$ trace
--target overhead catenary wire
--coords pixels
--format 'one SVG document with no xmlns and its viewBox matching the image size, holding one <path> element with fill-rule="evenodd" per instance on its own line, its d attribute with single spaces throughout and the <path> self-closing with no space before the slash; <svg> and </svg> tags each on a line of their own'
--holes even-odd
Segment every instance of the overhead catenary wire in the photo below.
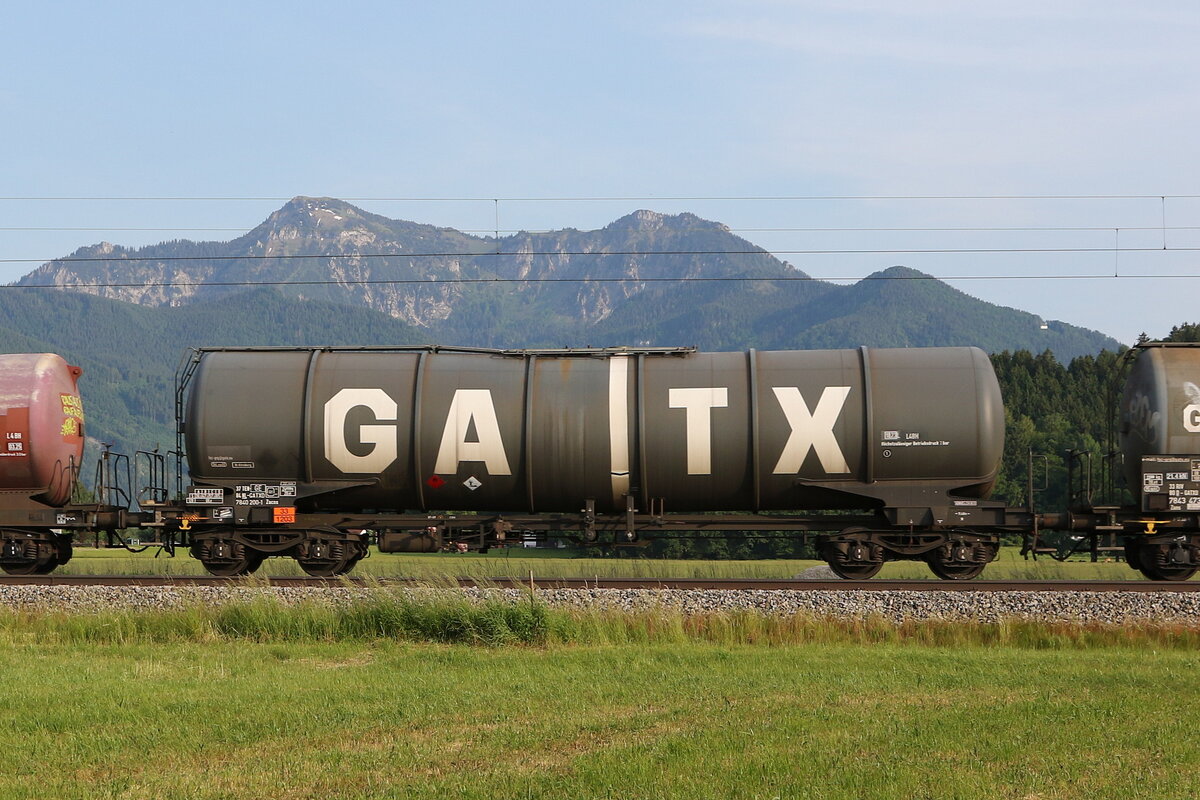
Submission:
<svg viewBox="0 0 1200 800">
<path fill-rule="evenodd" d="M 1159 194 L 992 194 L 954 195 L 950 194 L 844 195 L 674 195 L 520 196 L 348 196 L 336 198 L 345 202 L 474 202 L 485 203 L 508 202 L 633 202 L 637 201 L 706 202 L 857 201 L 1072 201 L 1150 200 L 1155 201 L 1200 199 L 1198 194 Z M 122 196 L 77 195 L 73 196 L 0 196 L 0 202 L 286 202 L 297 198 L 282 196 L 186 196 L 182 195 L 140 196 Z M 313 196 L 312 200 L 325 199 Z"/>
<path fill-rule="evenodd" d="M 1200 247 L 1168 246 L 1167 233 L 1200 230 L 1200 226 L 1167 226 L 1166 200 L 1200 199 L 1200 194 L 1018 194 L 932 195 L 892 195 L 673 195 L 547 197 L 347 197 L 342 200 L 357 202 L 484 202 L 493 205 L 497 214 L 493 229 L 458 230 L 494 236 L 495 249 L 471 248 L 459 251 L 360 253 L 270 253 L 227 255 L 132 255 L 155 246 L 121 249 L 130 255 L 72 256 L 45 258 L 0 258 L 2 264 L 39 264 L 106 263 L 111 264 L 315 260 L 319 261 L 391 259 L 395 260 L 449 258 L 472 259 L 483 265 L 505 258 L 571 257 L 576 258 L 634 257 L 773 256 L 777 257 L 1047 254 L 1111 254 L 1117 260 L 1124 253 L 1159 252 L 1195 252 Z M 500 202 L 628 202 L 640 200 L 681 202 L 722 201 L 1001 201 L 1079 201 L 1102 200 L 1155 201 L 1162 225 L 1095 226 L 1091 225 L 997 226 L 833 226 L 719 227 L 728 232 L 759 233 L 1030 233 L 1116 232 L 1117 243 L 1112 246 L 1078 247 L 947 247 L 779 248 L 761 247 L 718 249 L 527 250 L 510 252 L 500 248 L 501 234 L 551 232 L 500 228 L 498 215 Z M 1041 275 L 1002 273 L 951 275 L 831 275 L 719 276 L 639 277 L 448 278 L 277 280 L 211 282 L 193 280 L 117 283 L 74 283 L 70 288 L 93 289 L 142 287 L 241 286 L 497 283 L 603 283 L 807 281 L 852 282 L 866 279 L 967 281 L 992 280 L 1094 280 L 1100 278 L 1192 278 L 1200 275 L 1177 273 L 1120 275 L 1116 267 L 1105 274 L 1059 272 Z M 0 197 L 0 201 L 278 201 L 295 199 L 284 197 L 191 196 L 78 196 Z M 247 232 L 245 227 L 192 227 L 10 226 L 0 231 Z M 1162 242 L 1152 247 L 1119 247 L 1120 231 L 1162 231 Z M 46 285 L 22 284 L 14 288 L 55 288 Z"/>
<path fill-rule="evenodd" d="M 347 286 L 388 285 L 555 284 L 589 284 L 612 283 L 636 284 L 671 283 L 754 283 L 896 281 L 1028 281 L 1193 279 L 1200 278 L 1200 273 L 1118 274 L 1104 273 L 1018 275 L 1012 274 L 956 275 L 884 275 L 874 274 L 863 276 L 809 276 L 637 277 L 519 278 L 443 278 L 282 280 L 254 281 L 165 281 L 53 284 L 0 284 L 0 290 L 60 290 L 146 288 L 234 287 Z"/>
<path fill-rule="evenodd" d="M 111 262 L 115 263 L 217 261 L 385 259 L 536 257 L 566 256 L 577 257 L 642 256 L 765 255 L 900 255 L 953 254 L 1007 254 L 1112 253 L 1118 249 L 1111 246 L 1093 247 L 947 248 L 773 249 L 645 250 L 585 250 L 575 251 L 557 250 L 535 251 L 442 251 L 430 252 L 263 254 L 175 256 L 71 256 L 52 258 L 0 258 L 0 263 L 53 263 L 58 264 Z M 1120 247 L 1119 252 L 1163 252 L 1164 247 Z M 1166 247 L 1167 252 L 1200 252 L 1200 247 Z"/>
<path fill-rule="evenodd" d="M 724 230 L 734 233 L 809 233 L 832 232 L 898 232 L 902 233 L 943 232 L 1112 232 L 1116 226 L 993 226 L 887 227 L 739 227 L 722 226 Z M 248 233 L 246 227 L 176 227 L 58 226 L 0 226 L 0 232 L 155 232 L 160 233 L 233 232 Z M 476 234 L 545 234 L 558 232 L 554 229 L 539 229 L 521 228 L 503 229 L 455 228 L 459 233 Z M 1144 226 L 1122 225 L 1120 229 L 1126 231 L 1200 231 L 1200 226 Z M 710 226 L 685 226 L 675 230 L 684 231 L 712 230 Z"/>
</svg>

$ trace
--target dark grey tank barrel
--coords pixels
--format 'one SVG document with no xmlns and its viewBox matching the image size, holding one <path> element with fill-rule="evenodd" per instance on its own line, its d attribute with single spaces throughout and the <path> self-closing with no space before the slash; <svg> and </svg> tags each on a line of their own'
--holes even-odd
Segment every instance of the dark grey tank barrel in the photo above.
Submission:
<svg viewBox="0 0 1200 800">
<path fill-rule="evenodd" d="M 1141 496 L 1147 488 L 1164 499 L 1174 494 L 1171 511 L 1200 510 L 1200 459 L 1195 454 L 1200 453 L 1200 348 L 1193 344 L 1148 343 L 1140 346 L 1126 382 L 1120 408 L 1119 435 L 1127 484 L 1135 496 Z M 1143 463 L 1144 458 L 1177 456 L 1182 458 L 1181 466 L 1158 468 Z M 1179 475 L 1169 480 L 1159 480 L 1156 476 Z"/>
<path fill-rule="evenodd" d="M 190 385 L 184 430 L 193 481 L 231 485 L 265 481 L 295 481 L 310 510 L 423 510 L 579 512 L 590 499 L 598 513 L 623 512 L 627 495 L 644 511 L 654 502 L 669 512 L 798 510 L 868 505 L 854 488 L 888 484 L 931 485 L 964 497 L 986 497 L 995 480 L 1003 451 L 1004 417 L 999 388 L 988 357 L 977 348 L 945 348 L 713 353 L 676 349 L 556 351 L 491 351 L 426 348 L 248 348 L 205 350 Z"/>
</svg>

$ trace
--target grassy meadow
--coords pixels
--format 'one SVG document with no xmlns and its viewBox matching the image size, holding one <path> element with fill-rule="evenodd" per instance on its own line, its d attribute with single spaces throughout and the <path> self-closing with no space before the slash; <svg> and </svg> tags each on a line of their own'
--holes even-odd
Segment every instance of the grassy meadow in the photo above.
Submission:
<svg viewBox="0 0 1200 800">
<path fill-rule="evenodd" d="M 313 604 L 286 608 L 268 601 L 166 612 L 110 611 L 89 615 L 0 610 L 0 735 L 7 746 L 0 778 L 0 798 L 698 798 L 1148 798 L 1193 796 L 1200 771 L 1200 721 L 1187 710 L 1200 700 L 1200 629 L 1035 624 L 893 623 L 745 614 L 686 617 L 668 610 L 635 613 L 554 610 L 537 603 L 470 605 L 455 594 L 415 600 L 413 592 L 381 590 L 376 600 L 342 608 Z"/>
<path fill-rule="evenodd" d="M 469 604 L 459 592 L 378 588 L 372 599 L 341 607 L 315 602 L 286 607 L 269 600 L 161 611 L 111 610 L 88 614 L 0 609 L 0 739 L 8 745 L 0 776 L 0 798 L 567 798 L 1011 798 L 1025 800 L 1192 797 L 1200 775 L 1200 721 L 1187 710 L 1200 701 L 1200 627 L 1086 625 L 1011 621 L 994 624 L 839 619 L 742 613 L 686 616 L 670 608 L 636 612 L 549 609 L 530 592 L 527 602 Z M 486 554 L 379 555 L 361 562 L 355 574 L 443 579 L 455 575 L 791 577 L 818 561 L 663 561 L 622 558 L 578 558 L 514 549 Z M 82 548 L 62 572 L 77 574 L 197 574 L 201 565 L 183 553 L 174 559 Z M 1139 578 L 1123 563 L 1023 561 L 1012 547 L 984 575 L 1020 578 Z M 882 575 L 927 577 L 923 564 L 892 564 Z M 291 560 L 271 559 L 260 574 L 299 574 Z"/>
<path fill-rule="evenodd" d="M 500 648 L 347 642 L 271 644 L 239 641 L 218 643 L 17 647 L 0 653 L 9 689 L 0 699 L 0 731 L 7 745 L 0 797 L 9 798 L 682 798 L 1180 798 L 1193 796 L 1200 767 L 1200 722 L 1185 710 L 1200 699 L 1193 676 L 1200 664 L 1195 652 L 1055 651 L 976 647 L 947 649 L 904 645 L 719 646 L 706 644 Z"/>
<path fill-rule="evenodd" d="M 579 556 L 570 551 L 540 550 L 511 547 L 486 553 L 382 554 L 375 550 L 355 567 L 352 574 L 359 576 L 403 576 L 427 579 L 450 577 L 527 577 L 531 571 L 538 577 L 735 578 L 790 578 L 822 562 L 813 560 L 727 560 L 719 561 Z M 1018 547 L 1002 547 L 999 559 L 988 566 L 982 577 L 988 579 L 1052 580 L 1056 579 L 1143 580 L 1143 576 L 1122 562 L 1092 562 L 1081 556 L 1063 563 L 1042 555 L 1037 561 L 1021 559 Z M 72 560 L 55 572 L 63 575 L 115 574 L 194 575 L 205 574 L 203 567 L 182 548 L 173 559 L 153 548 L 136 555 L 122 549 L 98 549 L 78 547 Z M 933 575 L 922 562 L 893 562 L 885 565 L 877 577 L 901 579 L 933 579 Z M 270 558 L 256 574 L 266 576 L 300 575 L 304 574 L 291 558 Z"/>
</svg>

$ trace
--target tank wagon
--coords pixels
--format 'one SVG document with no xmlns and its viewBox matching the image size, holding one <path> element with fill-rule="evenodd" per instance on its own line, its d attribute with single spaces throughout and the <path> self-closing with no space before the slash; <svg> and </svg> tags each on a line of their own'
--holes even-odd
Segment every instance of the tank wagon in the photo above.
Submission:
<svg viewBox="0 0 1200 800">
<path fill-rule="evenodd" d="M 382 550 L 438 547 L 440 537 L 393 532 L 412 526 L 411 511 L 433 516 L 435 529 L 448 509 L 486 515 L 473 524 L 578 533 L 583 540 L 634 543 L 645 533 L 720 528 L 828 529 L 832 520 L 794 512 L 859 511 L 856 527 L 823 540 L 823 553 L 840 573 L 863 577 L 875 573 L 887 558 L 924 557 L 946 577 L 978 572 L 995 554 L 997 531 L 972 532 L 974 523 L 1004 524 L 1004 508 L 983 500 L 995 480 L 1003 448 L 1003 411 L 998 386 L 986 354 L 974 348 L 718 353 L 675 349 L 512 352 L 447 349 L 255 349 L 200 350 L 187 384 L 183 430 L 192 482 L 187 502 L 210 501 L 231 523 L 218 529 L 210 516 L 192 524 L 193 552 L 211 568 L 246 570 L 264 553 L 289 552 L 309 571 L 343 570 L 365 551 L 356 528 L 383 529 Z M 744 513 L 714 520 L 711 511 Z"/>
<path fill-rule="evenodd" d="M 73 385 L 80 372 L 54 356 L 0 356 L 0 412 L 47 419 L 26 435 L 38 468 L 0 471 L 0 567 L 9 572 L 48 572 L 68 559 L 74 533 L 138 528 L 165 547 L 187 546 L 212 574 L 252 573 L 268 556 L 292 557 L 311 575 L 335 575 L 351 570 L 374 540 L 384 553 L 489 548 L 530 536 L 572 539 L 583 544 L 633 547 L 657 536 L 697 535 L 714 530 L 814 535 L 819 554 L 842 577 L 871 578 L 887 560 L 923 560 L 942 579 L 974 578 L 995 557 L 1002 534 L 1023 534 L 1036 552 L 1038 532 L 1048 528 L 1077 532 L 1084 539 L 1119 536 L 1132 565 L 1154 579 L 1186 579 L 1200 566 L 1200 455 L 1200 408 L 1198 348 L 1141 348 L 1122 404 L 1122 440 L 1134 505 L 1092 505 L 1089 494 L 1064 514 L 1043 514 L 988 499 L 1003 453 L 1004 415 L 999 388 L 987 356 L 975 347 L 723 353 L 666 348 L 517 351 L 383 347 L 375 348 L 209 348 L 194 350 L 179 371 L 176 395 L 178 438 L 174 486 L 168 489 L 163 455 L 142 453 L 150 480 L 140 491 L 114 496 L 108 471 L 97 473 L 98 504 L 71 503 L 63 488 L 74 484 L 82 438 L 82 409 Z"/>
<path fill-rule="evenodd" d="M 79 478 L 85 439 L 83 407 L 77 383 L 83 371 L 54 354 L 0 354 L 0 567 L 12 574 L 48 573 L 72 557 L 73 530 L 116 529 L 129 523 L 125 510 L 97 505 L 67 507 Z"/>
<path fill-rule="evenodd" d="M 1200 346 L 1187 343 L 1146 343 L 1132 351 L 1137 354 L 1124 386 L 1118 423 L 1118 434 L 1126 484 L 1134 498 L 1134 508 L 1120 515 L 1121 507 L 1100 509 L 1106 518 L 1098 519 L 1097 509 L 1084 509 L 1084 527 L 1127 525 L 1133 517 L 1133 526 L 1142 525 L 1142 534 L 1125 539 L 1125 552 L 1128 563 L 1156 580 L 1186 580 L 1200 568 L 1200 446 Z"/>
</svg>

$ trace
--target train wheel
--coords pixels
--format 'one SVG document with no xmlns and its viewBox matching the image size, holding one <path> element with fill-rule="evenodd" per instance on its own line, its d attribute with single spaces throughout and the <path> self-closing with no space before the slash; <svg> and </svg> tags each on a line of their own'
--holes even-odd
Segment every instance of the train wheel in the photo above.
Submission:
<svg viewBox="0 0 1200 800">
<path fill-rule="evenodd" d="M 193 543 L 191 551 L 193 556 L 198 559 L 210 574 L 220 577 L 233 577 L 251 574 L 259 568 L 265 559 L 264 555 L 249 548 L 240 542 L 222 539 L 207 539 Z"/>
<path fill-rule="evenodd" d="M 296 555 L 296 561 L 305 573 L 314 577 L 334 577 L 348 573 L 367 554 L 367 546 L 365 536 L 351 540 L 332 541 L 317 539 L 306 544 Z"/>
<path fill-rule="evenodd" d="M 942 580 L 970 580 L 979 576 L 990 562 L 995 558 L 997 551 L 997 544 L 977 540 L 956 538 L 926 553 L 924 559 L 934 574 Z"/>
<path fill-rule="evenodd" d="M 865 580 L 874 577 L 881 569 L 885 560 L 882 548 L 870 538 L 874 535 L 869 529 L 860 527 L 851 527 L 840 532 L 837 537 L 825 541 L 819 545 L 819 555 L 836 575 L 844 579 L 857 580 Z"/>
<path fill-rule="evenodd" d="M 931 558 L 926 562 L 933 573 L 939 578 L 945 580 L 969 580 L 978 577 L 985 568 L 987 564 L 977 564 L 963 565 L 955 564 L 951 565 L 942 563 L 939 559 Z"/>
<path fill-rule="evenodd" d="M 1189 549 L 1181 545 L 1167 544 L 1150 544 L 1143 542 L 1126 543 L 1126 557 L 1129 564 L 1140 571 L 1147 578 L 1154 581 L 1185 581 L 1195 575 L 1200 568 L 1188 562 L 1193 560 L 1193 556 Z"/>
<path fill-rule="evenodd" d="M 1141 548 L 1138 542 L 1126 541 L 1124 548 L 1125 559 L 1128 565 L 1135 570 L 1142 571 Z"/>
<path fill-rule="evenodd" d="M 56 538 L 55 548 L 57 565 L 61 566 L 71 560 L 73 556 L 73 535 L 69 534 L 59 534 Z"/>
<path fill-rule="evenodd" d="M 358 553 L 335 562 L 323 561 L 297 560 L 302 570 L 307 574 L 314 577 L 335 577 L 349 573 L 363 557 L 364 553 Z"/>
<path fill-rule="evenodd" d="M 49 574 L 60 565 L 56 550 L 50 542 L 30 541 L 24 544 L 24 552 L 26 557 L 31 559 L 27 561 L 0 563 L 0 568 L 6 573 L 12 575 L 42 575 Z"/>
<path fill-rule="evenodd" d="M 60 565 L 57 560 L 52 555 L 49 560 L 43 561 L 39 559 L 37 562 L 26 564 L 6 564 L 0 565 L 4 572 L 11 575 L 45 575 L 50 573 Z"/>
<path fill-rule="evenodd" d="M 325 561 L 313 561 L 296 559 L 302 570 L 307 574 L 314 577 L 335 577 L 348 571 L 350 567 L 347 566 L 348 559 L 333 562 Z"/>
<path fill-rule="evenodd" d="M 212 575 L 220 577 L 234 577 L 252 574 L 260 567 L 264 560 L 263 556 L 252 552 L 235 561 L 201 561 L 206 570 Z"/>
<path fill-rule="evenodd" d="M 1147 566 L 1143 565 L 1140 570 L 1148 579 L 1156 581 L 1184 581 L 1189 579 L 1195 575 L 1198 570 L 1196 567 L 1161 567 Z"/>
<path fill-rule="evenodd" d="M 826 562 L 831 570 L 840 577 L 844 579 L 857 580 L 865 580 L 874 577 L 881 569 L 883 565 L 881 562 L 861 565 L 853 565 L 839 564 L 832 561 Z"/>
</svg>

